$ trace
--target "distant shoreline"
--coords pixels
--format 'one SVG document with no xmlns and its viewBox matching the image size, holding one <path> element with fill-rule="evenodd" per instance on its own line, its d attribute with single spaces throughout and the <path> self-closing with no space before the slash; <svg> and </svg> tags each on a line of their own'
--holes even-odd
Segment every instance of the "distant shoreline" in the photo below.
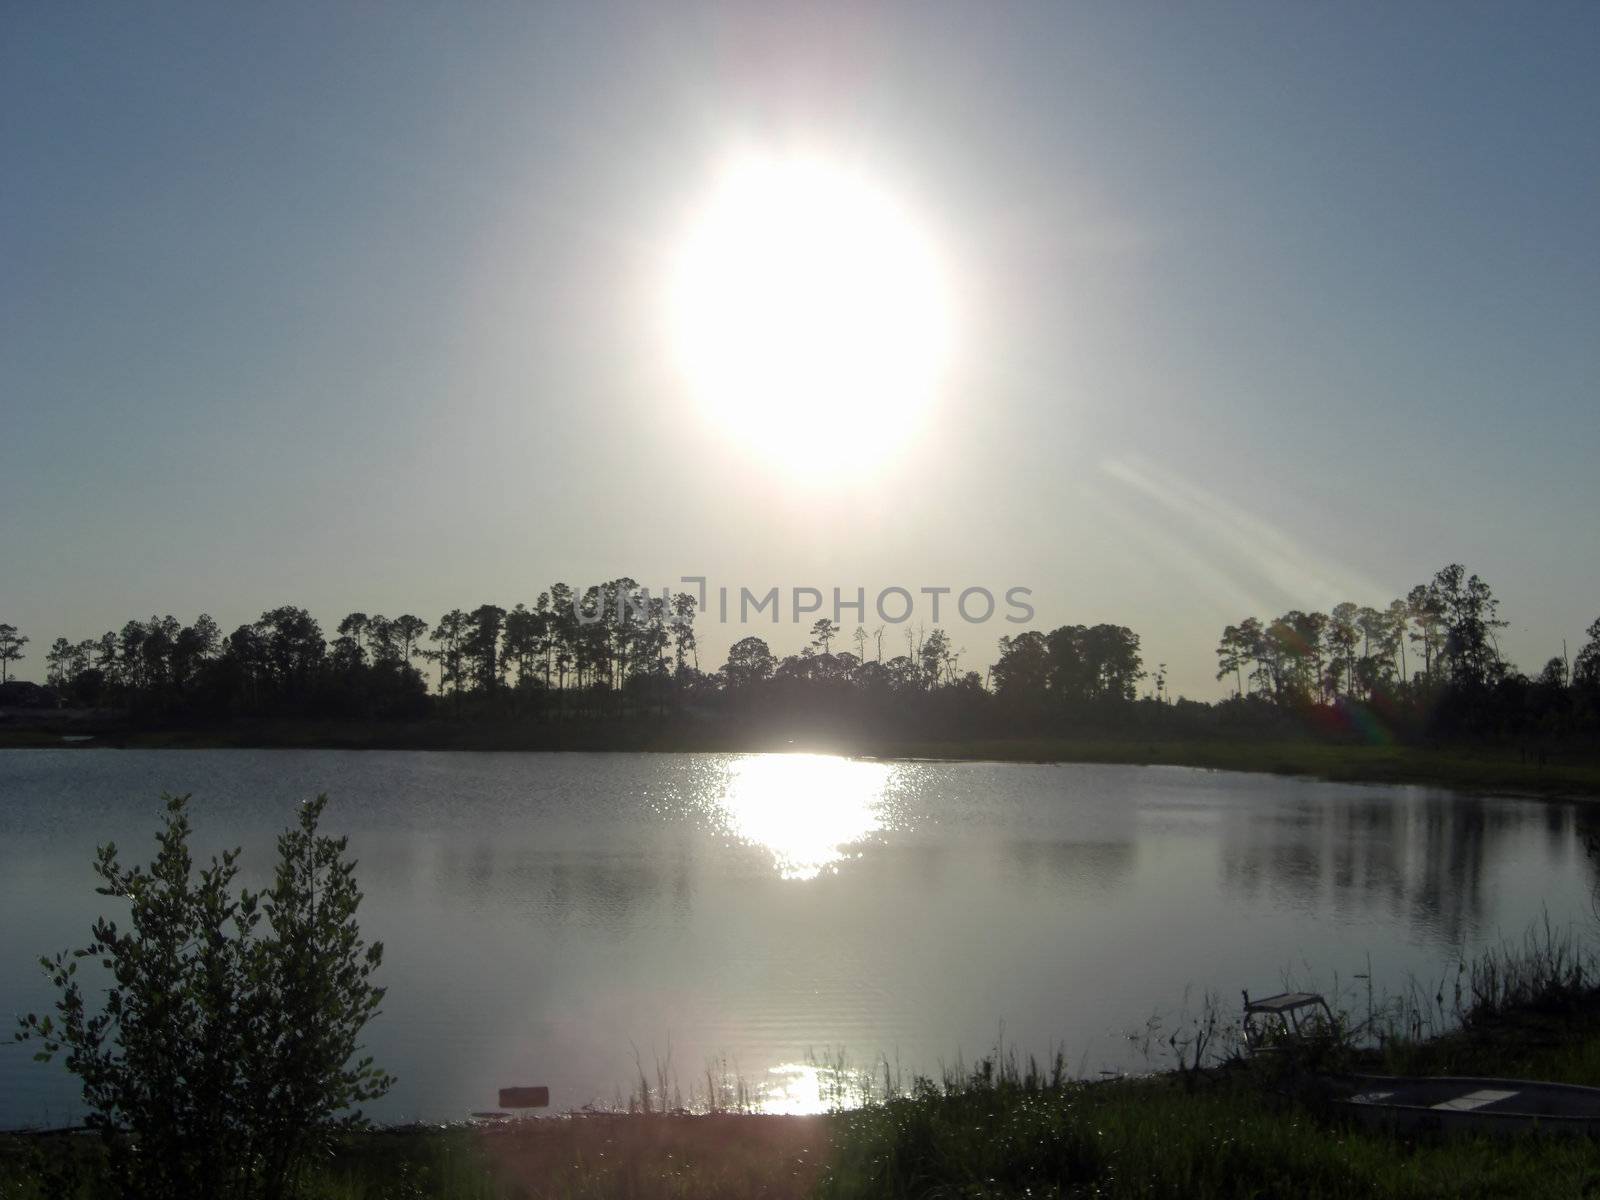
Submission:
<svg viewBox="0 0 1600 1200">
<path fill-rule="evenodd" d="M 1438 746 L 1372 745 L 1304 739 L 1176 739 L 1106 736 L 924 739 L 828 732 L 787 737 L 760 730 L 671 721 L 604 725 L 589 723 L 480 723 L 433 720 L 409 723 L 287 720 L 253 720 L 206 726 L 144 729 L 73 722 L 0 725 L 0 748 L 265 749 L 402 750 L 497 752 L 816 752 L 904 760 L 1161 765 L 1313 777 L 1335 782 L 1430 786 L 1552 799 L 1585 799 L 1600 796 L 1600 749 L 1570 746 L 1543 750 L 1501 746 Z"/>
</svg>

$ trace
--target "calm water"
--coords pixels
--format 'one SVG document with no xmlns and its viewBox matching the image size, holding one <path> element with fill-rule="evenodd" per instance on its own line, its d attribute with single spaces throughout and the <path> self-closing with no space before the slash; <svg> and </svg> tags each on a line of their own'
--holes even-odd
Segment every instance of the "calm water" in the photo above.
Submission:
<svg viewBox="0 0 1600 1200">
<path fill-rule="evenodd" d="M 330 792 L 326 830 L 350 834 L 365 895 L 362 929 L 385 943 L 388 999 L 367 1043 L 400 1083 L 374 1111 L 381 1119 L 452 1119 L 493 1104 L 500 1085 L 548 1083 L 555 1108 L 615 1100 L 644 1067 L 669 1062 L 686 1093 L 714 1059 L 763 1091 L 774 1110 L 817 1105 L 816 1059 L 897 1060 L 905 1072 L 982 1054 L 998 1037 L 1027 1051 L 1063 1046 L 1076 1070 L 1143 1066 L 1125 1033 L 1211 988 L 1233 1005 L 1241 987 L 1265 993 L 1290 980 L 1326 986 L 1372 967 L 1381 986 L 1441 973 L 1460 950 L 1520 933 L 1546 909 L 1556 923 L 1589 921 L 1590 877 L 1572 806 L 1173 768 L 866 762 L 799 756 L 16 750 L 0 752 L 0 1020 L 51 1001 L 36 956 L 79 943 L 102 906 L 89 865 L 95 844 L 115 839 L 128 861 L 148 861 L 163 790 L 193 792 L 197 849 L 242 844 L 253 884 L 269 872 L 274 837 L 303 797 Z M 0 1128 L 74 1117 L 76 1088 L 60 1068 L 36 1066 L 22 1047 L 0 1043 Z"/>
</svg>

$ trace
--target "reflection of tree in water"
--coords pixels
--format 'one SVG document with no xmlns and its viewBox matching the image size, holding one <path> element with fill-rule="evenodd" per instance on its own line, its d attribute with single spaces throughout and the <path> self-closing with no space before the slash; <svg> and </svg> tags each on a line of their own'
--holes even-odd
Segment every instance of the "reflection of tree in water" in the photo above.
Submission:
<svg viewBox="0 0 1600 1200">
<path fill-rule="evenodd" d="M 1584 858 L 1591 909 L 1596 922 L 1600 922 L 1600 814 L 1592 803 L 1570 806 L 1551 805 L 1552 810 L 1559 808 L 1571 816 L 1573 834 L 1585 850 Z"/>
<path fill-rule="evenodd" d="M 640 852 L 600 853 L 589 851 L 547 852 L 528 847 L 506 847 L 482 841 L 467 849 L 447 845 L 439 849 L 435 862 L 435 877 L 443 893 L 464 898 L 476 907 L 525 910 L 557 926 L 571 924 L 598 929 L 620 936 L 630 933 L 646 914 L 669 911 L 681 919 L 690 911 L 694 889 L 690 865 L 683 855 L 663 855 Z"/>
<path fill-rule="evenodd" d="M 631 932 L 642 914 L 660 905 L 659 897 L 671 886 L 659 863 L 644 854 L 605 856 L 590 854 L 564 854 L 544 861 L 536 870 L 542 870 L 543 879 L 530 877 L 527 882 L 531 889 L 543 882 L 541 911 L 558 924 L 572 923 L 621 935 Z"/>
<path fill-rule="evenodd" d="M 1554 856 L 1560 853 L 1571 844 L 1575 827 L 1575 813 L 1573 808 L 1567 804 L 1551 803 L 1544 806 L 1544 818 L 1547 852 Z"/>
<path fill-rule="evenodd" d="M 1095 889 L 1111 889 L 1130 876 L 1138 856 L 1134 841 L 1102 842 L 1078 841 L 1038 841 L 1020 840 L 1006 843 L 1002 851 L 1012 876 L 1026 884 L 1046 883 L 1052 886 L 1085 886 Z"/>
<path fill-rule="evenodd" d="M 1432 940 L 1458 944 L 1486 933 L 1485 875 L 1495 844 L 1523 830 L 1544 825 L 1550 856 L 1565 854 L 1571 835 L 1569 807 L 1510 804 L 1476 797 L 1415 791 L 1385 799 L 1344 802 L 1315 801 L 1266 811 L 1241 809 L 1225 828 L 1222 867 L 1224 886 L 1247 900 L 1267 899 L 1311 912 L 1329 908 L 1343 921 L 1381 914 L 1426 932 Z"/>
<path fill-rule="evenodd" d="M 1091 841 L 1014 839 L 993 847 L 1007 882 L 1028 887 L 1107 890 L 1127 881 L 1136 863 L 1137 846 L 1134 841 Z M 968 888 L 974 867 L 973 851 L 942 841 L 908 841 L 880 850 L 873 859 L 872 872 L 883 887 L 904 887 L 933 896 L 952 888 Z"/>
<path fill-rule="evenodd" d="M 1482 800 L 1476 798 L 1430 796 L 1422 802 L 1420 828 L 1421 872 L 1413 888 L 1414 922 L 1437 932 L 1444 940 L 1457 944 L 1480 931 L 1483 919 L 1482 876 L 1492 823 L 1496 834 L 1526 822 L 1526 817 L 1512 818 L 1505 809 L 1498 809 L 1499 817 L 1491 823 Z"/>
</svg>

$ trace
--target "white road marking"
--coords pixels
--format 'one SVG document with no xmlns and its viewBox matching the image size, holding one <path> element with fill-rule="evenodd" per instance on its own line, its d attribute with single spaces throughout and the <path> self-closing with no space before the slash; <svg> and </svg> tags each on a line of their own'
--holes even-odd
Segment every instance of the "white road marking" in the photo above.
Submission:
<svg viewBox="0 0 1600 1200">
<path fill-rule="evenodd" d="M 1457 1111 L 1470 1111 L 1503 1100 L 1513 1097 L 1520 1094 L 1515 1090 L 1481 1089 L 1431 1106 L 1434 1110 Z"/>
</svg>

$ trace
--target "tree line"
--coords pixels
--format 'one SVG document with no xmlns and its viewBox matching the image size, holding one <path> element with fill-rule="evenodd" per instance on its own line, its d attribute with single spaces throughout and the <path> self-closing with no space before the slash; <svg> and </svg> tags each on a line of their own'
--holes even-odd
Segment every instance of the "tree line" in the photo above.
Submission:
<svg viewBox="0 0 1600 1200">
<path fill-rule="evenodd" d="M 962 665 L 963 652 L 945 629 L 909 625 L 844 628 L 827 618 L 818 619 L 798 652 L 780 656 L 758 635 L 735 641 L 720 669 L 702 669 L 695 626 L 698 607 L 692 594 L 649 595 L 629 576 L 581 589 L 558 582 L 526 604 L 453 609 L 432 622 L 412 614 L 349 613 L 329 635 L 305 607 L 281 605 L 227 634 L 207 613 L 186 624 L 171 615 L 132 620 L 93 639 L 57 638 L 45 655 L 47 685 L 40 702 L 76 708 L 119 709 L 147 721 L 224 719 L 237 716 L 527 718 L 608 720 L 680 712 L 779 720 L 814 713 L 857 718 L 891 715 L 909 731 L 935 724 L 955 730 L 980 719 L 996 694 L 1013 707 L 1062 698 L 1131 701 L 1140 670 L 1137 633 L 1119 626 L 1075 627 L 1002 639 L 1002 656 L 988 678 Z M 0 626 L 0 652 L 8 664 L 22 657 L 27 638 Z M 1029 661 L 1040 654 L 1051 664 L 1042 674 Z"/>
<path fill-rule="evenodd" d="M 926 733 L 998 734 L 1134 722 L 1180 732 L 1365 705 L 1405 731 L 1568 732 L 1600 726 L 1600 620 L 1573 661 L 1553 657 L 1535 678 L 1524 677 L 1501 655 L 1499 602 L 1486 582 L 1454 563 L 1381 609 L 1344 602 L 1327 613 L 1294 609 L 1270 620 L 1251 616 L 1224 628 L 1217 650 L 1217 678 L 1232 685 L 1233 697 L 1212 706 L 1171 700 L 1163 664 L 1146 671 L 1138 633 L 1121 624 L 1073 625 L 1000 637 L 998 659 L 985 675 L 961 665 L 964 652 L 944 629 L 883 625 L 846 630 L 819 618 L 801 650 L 781 657 L 758 635 L 735 641 L 720 669 L 702 670 L 695 628 L 696 600 L 688 593 L 649 595 L 628 576 L 582 589 L 558 582 L 527 604 L 452 609 L 432 623 L 417 616 L 350 612 L 329 636 L 306 608 L 279 606 L 227 634 L 205 613 L 186 625 L 171 616 L 134 620 L 93 640 L 56 639 L 46 654 L 47 704 L 122 709 L 147 720 L 220 719 L 238 716 L 598 720 L 681 713 L 779 721 L 808 714 Z M 0 623 L 0 674 L 23 657 L 28 638 Z"/>
<path fill-rule="evenodd" d="M 1522 674 L 1502 654 L 1496 633 L 1507 625 L 1490 584 L 1453 562 L 1380 609 L 1344 601 L 1327 612 L 1292 610 L 1270 620 L 1251 616 L 1224 628 L 1216 650 L 1218 680 L 1232 683 L 1234 701 L 1258 700 L 1291 710 L 1362 703 L 1399 718 L 1445 731 L 1565 733 L 1600 722 L 1600 618 L 1590 625 L 1576 657 L 1552 656 L 1535 677 Z"/>
<path fill-rule="evenodd" d="M 844 640 L 839 625 L 820 619 L 802 651 L 779 659 L 761 638 L 748 637 L 733 645 L 722 670 L 702 672 L 694 623 L 698 605 L 690 594 L 651 596 L 627 577 L 583 589 L 558 582 L 529 604 L 453 609 L 432 622 L 409 613 L 396 617 L 353 611 L 339 622 L 331 639 L 308 609 L 288 604 L 226 634 L 208 613 L 185 625 L 172 615 L 130 620 L 119 629 L 80 642 L 58 637 L 44 656 L 50 698 L 73 707 L 119 707 L 154 715 L 280 714 L 398 716 L 502 710 L 547 715 L 612 716 L 665 708 L 689 698 L 795 682 L 925 691 L 947 686 L 983 687 L 977 674 L 958 672 L 959 654 L 943 630 L 908 632 L 905 653 L 884 655 L 886 629 L 855 631 L 858 655 L 834 647 Z M 28 638 L 0 625 L 0 664 L 24 659 Z"/>
</svg>

